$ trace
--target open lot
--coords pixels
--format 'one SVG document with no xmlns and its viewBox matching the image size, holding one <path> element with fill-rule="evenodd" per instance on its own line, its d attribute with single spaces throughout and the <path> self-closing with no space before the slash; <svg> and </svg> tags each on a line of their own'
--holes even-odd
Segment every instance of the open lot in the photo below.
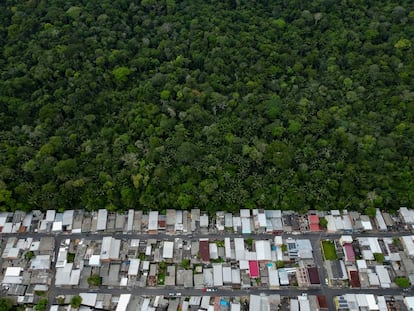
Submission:
<svg viewBox="0 0 414 311">
<path fill-rule="evenodd" d="M 325 240 L 321 242 L 322 244 L 322 246 L 324 257 L 327 260 L 337 260 L 338 258 L 336 254 L 335 246 L 333 242 L 328 240 Z"/>
</svg>

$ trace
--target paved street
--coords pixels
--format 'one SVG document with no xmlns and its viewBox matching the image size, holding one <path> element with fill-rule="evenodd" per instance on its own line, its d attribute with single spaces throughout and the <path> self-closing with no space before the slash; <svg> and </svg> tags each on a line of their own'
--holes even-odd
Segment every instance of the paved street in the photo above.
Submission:
<svg viewBox="0 0 414 311">
<path fill-rule="evenodd" d="M 319 288 L 311 289 L 299 289 L 295 287 L 283 288 L 276 290 L 272 290 L 257 288 L 252 288 L 248 290 L 237 290 L 221 288 L 214 292 L 203 292 L 199 289 L 186 289 L 174 287 L 174 289 L 162 288 L 131 288 L 127 287 L 123 288 L 103 288 L 87 290 L 79 289 L 56 288 L 54 284 L 55 280 L 53 275 L 52 284 L 48 293 L 49 304 L 53 303 L 57 295 L 73 295 L 83 292 L 89 292 L 110 293 L 116 295 L 124 293 L 130 293 L 134 295 L 162 295 L 167 296 L 179 293 L 183 296 L 201 295 L 220 296 L 245 296 L 251 294 L 279 294 L 283 296 L 297 296 L 306 293 L 310 295 L 324 295 L 327 299 L 329 310 L 335 310 L 333 301 L 333 297 L 347 293 L 371 293 L 377 295 L 402 295 L 402 289 L 368 289 L 336 288 L 328 287 L 324 281 L 327 277 L 321 250 L 321 240 L 326 239 L 337 239 L 343 234 L 312 233 L 308 232 L 299 234 L 282 234 L 284 239 L 290 237 L 297 239 L 309 239 L 313 247 L 315 264 L 318 268 L 321 285 Z M 56 242 L 54 263 L 56 262 L 59 246 L 64 239 L 88 239 L 93 240 L 100 239 L 104 236 L 111 236 L 117 239 L 139 239 L 144 240 L 148 239 L 171 240 L 178 238 L 186 240 L 196 240 L 202 238 L 209 238 L 210 240 L 219 239 L 226 237 L 234 238 L 238 237 L 258 239 L 272 239 L 274 236 L 270 234 L 251 234 L 247 235 L 235 234 L 219 234 L 215 233 L 211 234 L 180 234 L 174 235 L 163 233 L 154 234 L 124 233 L 89 233 L 71 234 L 61 233 L 57 234 L 47 233 L 18 233 L 14 234 L 1 235 L 2 237 L 15 236 L 20 238 L 31 237 L 37 239 L 47 236 L 54 236 Z M 411 234 L 407 232 L 374 232 L 376 233 L 351 234 L 353 238 L 370 236 L 375 237 L 396 237 Z"/>
</svg>

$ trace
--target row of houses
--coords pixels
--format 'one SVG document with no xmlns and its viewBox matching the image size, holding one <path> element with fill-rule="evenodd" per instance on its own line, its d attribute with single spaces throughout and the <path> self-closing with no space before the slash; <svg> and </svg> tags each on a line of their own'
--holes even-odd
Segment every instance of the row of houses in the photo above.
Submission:
<svg viewBox="0 0 414 311">
<path fill-rule="evenodd" d="M 330 233 L 347 233 L 371 231 L 387 231 L 402 227 L 408 230 L 414 229 L 414 211 L 406 208 L 401 207 L 397 216 L 377 210 L 375 217 L 371 218 L 354 211 L 340 210 L 332 210 L 327 212 L 317 211 L 312 211 L 305 215 L 300 215 L 291 211 L 252 209 L 241 209 L 239 213 L 232 213 L 220 211 L 213 215 L 194 209 L 187 211 L 168 209 L 163 213 L 152 211 L 146 214 L 141 211 L 131 209 L 126 212 L 115 213 L 102 209 L 95 212 L 86 212 L 82 210 L 67 210 L 61 213 L 54 210 L 49 210 L 44 213 L 37 210 L 26 213 L 21 211 L 0 213 L 0 232 L 5 233 L 32 232 L 51 232 L 58 233 L 62 232 L 77 233 L 104 232 L 135 232 L 155 234 L 159 232 L 180 233 L 203 232 L 222 232 L 229 231 L 242 234 L 263 233 L 300 232 L 306 231 L 315 232 L 325 229 L 320 226 L 320 218 L 325 218 L 327 222 L 326 231 Z"/>
<path fill-rule="evenodd" d="M 52 271 L 54 258 L 55 242 L 54 237 L 44 237 L 37 239 L 30 237 L 22 239 L 15 237 L 10 237 L 5 240 L 2 239 L 0 244 L 1 260 L 0 278 L 3 291 L 8 295 L 17 297 L 19 303 L 30 303 L 34 301 L 35 293 L 41 291 L 48 291 L 52 281 L 53 275 Z"/>
<path fill-rule="evenodd" d="M 196 310 L 215 311 L 257 311 L 290 310 L 294 311 L 327 310 L 326 298 L 322 296 L 305 295 L 289 297 L 276 294 L 268 295 L 252 295 L 239 297 L 217 296 L 185 296 L 180 295 L 158 296 L 136 296 L 129 294 L 113 295 L 109 294 L 87 293 L 80 293 L 82 300 L 81 310 L 84 311 L 95 309 L 104 310 L 127 311 L 136 311 L 134 310 L 149 311 L 161 310 L 170 311 L 175 311 L 179 310 L 184 311 Z M 70 311 L 69 306 L 71 296 L 66 296 L 60 305 L 52 305 L 50 311 Z"/>
<path fill-rule="evenodd" d="M 408 278 L 410 284 L 414 284 L 414 236 L 409 235 L 398 237 L 360 237 L 354 238 L 349 235 L 343 235 L 339 239 L 332 242 L 336 250 L 336 258 L 329 258 L 325 263 L 326 268 L 330 283 L 333 285 L 348 285 L 354 288 L 388 288 L 397 287 L 394 280 L 400 277 Z"/>
<path fill-rule="evenodd" d="M 336 296 L 334 299 L 336 310 L 341 311 L 358 311 L 362 310 L 371 311 L 377 311 L 400 310 L 412 310 L 412 306 L 414 306 L 410 304 L 414 297 L 400 297 L 386 296 L 370 294 L 359 294 L 350 293 L 339 296 Z"/>
<path fill-rule="evenodd" d="M 211 241 L 203 239 L 189 241 L 178 239 L 170 241 L 145 240 L 141 241 L 134 239 L 127 242 L 108 237 L 93 243 L 83 242 L 87 249 L 81 252 L 85 254 L 82 265 L 86 269 L 101 269 L 100 275 L 104 280 L 107 276 L 101 272 L 109 264 L 109 275 L 116 277 L 110 284 L 120 286 L 156 286 L 163 285 L 201 288 L 205 287 L 228 286 L 238 288 L 248 288 L 259 285 L 255 281 L 260 278 L 260 285 L 272 288 L 277 288 L 282 285 L 291 285 L 291 275 L 295 276 L 300 271 L 303 276 L 303 266 L 306 276 L 305 280 L 300 283 L 303 287 L 320 284 L 318 274 L 313 261 L 312 247 L 309 240 L 300 239 L 296 240 L 291 238 L 284 241 L 279 235 L 272 240 L 254 240 L 250 246 L 241 238 L 218 240 Z M 296 264 L 300 263 L 299 267 L 291 268 L 279 268 L 278 263 L 284 265 L 288 263 Z M 290 250 L 283 252 L 283 243 L 290 245 Z M 183 260 L 188 260 L 188 265 L 182 264 Z"/>
<path fill-rule="evenodd" d="M 2 239 L 0 281 L 3 287 L 7 289 L 10 296 L 21 296 L 32 294 L 28 288 L 38 285 L 46 291 L 51 284 L 54 275 L 54 287 L 87 288 L 91 286 L 89 278 L 94 275 L 98 277 L 102 286 L 115 287 L 136 287 L 175 286 L 185 288 L 227 287 L 236 288 L 245 288 L 256 287 L 276 289 L 281 286 L 296 285 L 305 288 L 320 285 L 318 271 L 314 262 L 312 245 L 309 240 L 288 238 L 283 240 L 281 236 L 276 236 L 271 239 L 265 239 L 246 241 L 242 238 L 226 238 L 218 240 L 199 239 L 185 240 L 178 238 L 167 240 L 145 239 L 118 239 L 111 236 L 105 236 L 99 239 L 62 239 L 61 244 L 54 246 L 54 237 L 43 237 L 36 241 L 31 237 L 19 238 L 12 236 Z"/>
</svg>

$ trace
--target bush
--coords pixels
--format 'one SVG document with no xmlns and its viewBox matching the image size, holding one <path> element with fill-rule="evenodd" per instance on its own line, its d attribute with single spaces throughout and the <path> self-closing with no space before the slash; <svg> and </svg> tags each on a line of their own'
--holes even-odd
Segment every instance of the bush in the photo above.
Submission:
<svg viewBox="0 0 414 311">
<path fill-rule="evenodd" d="M 75 258 L 75 253 L 67 253 L 67 262 L 69 263 L 73 263 Z"/>
<path fill-rule="evenodd" d="M 382 264 L 384 261 L 384 254 L 380 253 L 374 253 L 374 257 L 376 261 L 380 264 Z"/>
<path fill-rule="evenodd" d="M 181 263 L 181 265 L 183 268 L 188 270 L 189 268 L 190 270 L 190 265 L 191 263 L 189 259 L 184 258 Z"/>
<path fill-rule="evenodd" d="M 34 252 L 32 251 L 27 251 L 29 252 L 25 253 L 24 258 L 29 261 L 34 257 L 35 257 Z"/>
<path fill-rule="evenodd" d="M 42 298 L 44 299 L 40 299 L 38 303 L 35 307 L 35 310 L 38 311 L 45 311 L 47 307 L 48 301 L 46 298 Z"/>
<path fill-rule="evenodd" d="M 7 311 L 12 310 L 13 306 L 13 301 L 11 299 L 7 298 L 0 298 L 0 310 L 3 311 Z"/>
<path fill-rule="evenodd" d="M 87 281 L 90 286 L 97 286 L 101 285 L 101 277 L 99 275 L 95 274 L 94 274 L 90 276 Z"/>
<path fill-rule="evenodd" d="M 76 308 L 76 309 L 80 307 L 82 302 L 82 297 L 78 295 L 76 295 L 72 297 L 70 303 L 71 307 Z"/>
<path fill-rule="evenodd" d="M 408 288 L 410 285 L 409 279 L 405 277 L 397 277 L 394 281 L 396 285 L 397 285 L 401 288 Z"/>
<path fill-rule="evenodd" d="M 328 222 L 326 218 L 322 217 L 320 218 L 319 219 L 319 223 L 320 227 L 324 228 L 325 230 L 327 227 Z"/>
</svg>

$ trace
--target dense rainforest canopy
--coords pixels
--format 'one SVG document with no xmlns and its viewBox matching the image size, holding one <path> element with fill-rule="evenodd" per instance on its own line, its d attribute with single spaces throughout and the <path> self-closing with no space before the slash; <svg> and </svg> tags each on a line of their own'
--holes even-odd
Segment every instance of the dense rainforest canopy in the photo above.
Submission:
<svg viewBox="0 0 414 311">
<path fill-rule="evenodd" d="M 208 210 L 233 210 L 243 207 L 277 208 L 298 210 L 342 208 L 362 210 L 367 207 L 394 209 L 404 206 L 414 207 L 414 2 L 410 0 L 216 0 L 3 0 L 0 5 L 0 208 L 4 209 L 129 208 L 156 209 L 197 207 Z"/>
</svg>

